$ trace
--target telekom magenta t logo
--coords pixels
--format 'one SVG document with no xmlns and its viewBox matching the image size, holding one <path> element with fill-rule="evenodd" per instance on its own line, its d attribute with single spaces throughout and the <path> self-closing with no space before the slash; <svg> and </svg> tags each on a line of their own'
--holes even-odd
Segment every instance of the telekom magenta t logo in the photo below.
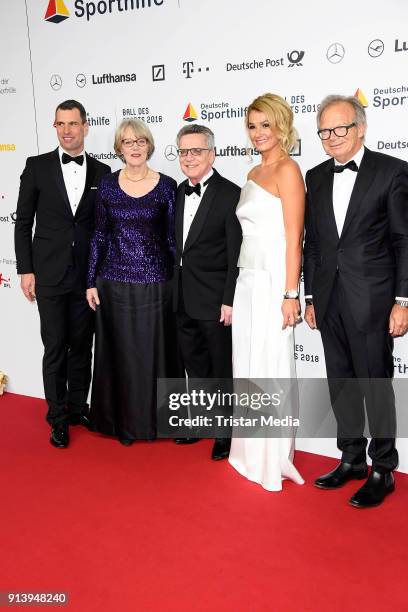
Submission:
<svg viewBox="0 0 408 612">
<path fill-rule="evenodd" d="M 44 19 L 49 22 L 58 23 L 66 19 L 71 15 L 67 9 L 63 0 L 50 0 L 48 6 Z"/>
</svg>

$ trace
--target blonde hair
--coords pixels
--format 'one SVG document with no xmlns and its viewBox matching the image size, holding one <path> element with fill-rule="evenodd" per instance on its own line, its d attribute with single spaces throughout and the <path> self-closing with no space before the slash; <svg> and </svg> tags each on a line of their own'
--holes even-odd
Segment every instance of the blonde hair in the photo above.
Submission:
<svg viewBox="0 0 408 612">
<path fill-rule="evenodd" d="M 255 111 L 264 113 L 272 127 L 276 128 L 280 142 L 280 146 L 283 152 L 289 155 L 298 137 L 296 130 L 293 125 L 293 113 L 289 105 L 281 96 L 270 93 L 266 93 L 256 98 L 248 107 L 246 117 L 246 127 L 249 128 L 249 115 L 251 111 Z"/>
<path fill-rule="evenodd" d="M 147 125 L 142 120 L 136 119 L 125 119 L 116 128 L 114 140 L 114 148 L 115 152 L 122 161 L 124 161 L 124 157 L 121 151 L 123 135 L 128 128 L 132 130 L 136 138 L 145 138 L 148 142 L 148 148 L 147 161 L 151 158 L 155 149 L 154 140 L 151 132 Z"/>
</svg>

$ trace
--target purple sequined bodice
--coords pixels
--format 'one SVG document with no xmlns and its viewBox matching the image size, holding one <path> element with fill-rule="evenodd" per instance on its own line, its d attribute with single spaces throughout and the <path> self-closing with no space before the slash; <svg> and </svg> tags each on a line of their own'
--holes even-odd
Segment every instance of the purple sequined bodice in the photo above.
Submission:
<svg viewBox="0 0 408 612">
<path fill-rule="evenodd" d="M 97 275 L 110 280 L 132 283 L 142 283 L 163 282 L 171 279 L 175 246 L 174 239 L 174 208 L 176 189 L 176 183 L 172 178 L 162 174 L 156 187 L 143 197 L 131 197 L 120 188 L 118 180 L 120 171 L 102 177 L 95 206 L 95 228 L 91 242 L 88 272 L 88 287 L 94 287 Z"/>
</svg>

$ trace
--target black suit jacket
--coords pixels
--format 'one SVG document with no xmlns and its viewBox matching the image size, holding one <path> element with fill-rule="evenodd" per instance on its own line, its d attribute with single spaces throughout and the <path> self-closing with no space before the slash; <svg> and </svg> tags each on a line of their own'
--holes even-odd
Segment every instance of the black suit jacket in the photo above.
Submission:
<svg viewBox="0 0 408 612">
<path fill-rule="evenodd" d="M 182 256 L 183 297 L 186 313 L 193 318 L 203 320 L 219 320 L 221 304 L 232 305 L 238 272 L 237 263 L 242 237 L 241 227 L 235 213 L 240 194 L 240 188 L 214 170 L 193 221 L 183 250 L 183 224 L 186 180 L 179 185 L 176 198 L 176 217 L 175 221 L 176 247 L 173 300 L 174 310 L 177 310 L 179 295 L 180 260 Z"/>
<path fill-rule="evenodd" d="M 87 164 L 86 185 L 81 199 L 74 216 L 70 205 L 63 177 L 58 150 L 28 158 L 21 179 L 17 208 L 17 218 L 15 228 L 15 245 L 18 274 L 34 273 L 38 285 L 56 286 L 61 282 L 70 266 L 75 267 L 80 285 L 85 287 L 90 238 L 94 225 L 94 204 L 98 185 L 102 176 L 111 171 L 108 166 L 86 155 Z M 35 237 L 31 235 L 35 218 Z"/>
<path fill-rule="evenodd" d="M 307 198 L 304 267 L 305 295 L 312 293 L 318 328 L 324 317 L 337 271 L 347 299 L 351 307 L 356 325 L 361 331 L 368 332 L 386 328 L 391 308 L 396 296 L 408 297 L 408 164 L 396 158 L 372 151 L 366 148 L 361 163 L 350 200 L 341 236 L 338 235 L 333 208 L 332 189 L 334 159 L 327 160 L 306 173 Z"/>
</svg>

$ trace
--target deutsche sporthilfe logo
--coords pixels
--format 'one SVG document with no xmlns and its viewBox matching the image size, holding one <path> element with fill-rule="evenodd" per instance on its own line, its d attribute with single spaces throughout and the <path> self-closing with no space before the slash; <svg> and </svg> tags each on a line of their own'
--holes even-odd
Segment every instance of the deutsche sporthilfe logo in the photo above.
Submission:
<svg viewBox="0 0 408 612">
<path fill-rule="evenodd" d="M 58 23 L 68 18 L 70 14 L 63 0 L 49 0 L 48 7 L 44 19 L 49 22 Z"/>
<path fill-rule="evenodd" d="M 191 103 L 189 103 L 183 116 L 183 120 L 189 122 L 191 122 L 197 120 L 198 116 L 196 111 Z"/>
<path fill-rule="evenodd" d="M 362 105 L 362 106 L 366 108 L 369 104 L 367 99 L 365 95 L 361 89 L 359 88 L 358 88 L 353 96 L 357 98 Z"/>
</svg>

